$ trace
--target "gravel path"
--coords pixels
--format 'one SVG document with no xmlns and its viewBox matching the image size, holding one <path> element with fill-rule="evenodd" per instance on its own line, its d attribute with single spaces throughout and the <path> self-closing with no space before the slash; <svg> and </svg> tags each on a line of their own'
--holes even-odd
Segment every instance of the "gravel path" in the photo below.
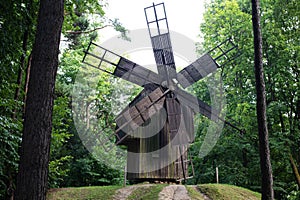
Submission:
<svg viewBox="0 0 300 200">
<path fill-rule="evenodd" d="M 191 200 L 191 199 L 188 195 L 188 193 L 185 187 L 186 186 L 180 185 L 171 185 L 164 187 L 162 191 L 159 194 L 159 200 Z"/>
</svg>

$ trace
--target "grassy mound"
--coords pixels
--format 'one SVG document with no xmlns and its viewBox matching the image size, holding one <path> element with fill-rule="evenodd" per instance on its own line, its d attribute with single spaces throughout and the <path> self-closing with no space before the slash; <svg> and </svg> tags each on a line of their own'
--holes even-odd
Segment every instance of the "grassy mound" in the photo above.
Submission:
<svg viewBox="0 0 300 200">
<path fill-rule="evenodd" d="M 205 200 L 203 196 L 196 188 L 191 186 L 187 186 L 186 189 L 187 187 L 188 194 L 192 200 Z"/>
<path fill-rule="evenodd" d="M 196 186 L 187 186 L 188 193 L 192 200 L 204 200 L 202 193 L 209 197 L 210 199 L 215 200 L 260 200 L 261 196 L 259 193 L 254 192 L 247 189 L 235 186 L 223 184 L 204 184 Z M 92 187 L 67 188 L 55 189 L 51 189 L 48 193 L 47 200 L 96 200 L 112 200 L 114 195 L 118 189 L 122 188 L 122 186 L 96 186 Z M 131 200 L 153 200 L 158 199 L 158 195 L 161 190 L 168 185 L 162 184 L 154 185 L 148 187 L 139 187 L 131 193 L 131 195 L 126 199 Z"/>
<path fill-rule="evenodd" d="M 47 196 L 47 200 L 81 200 L 85 199 L 92 200 L 108 200 L 113 198 L 113 196 L 118 189 L 122 187 L 120 186 L 91 186 L 93 187 L 88 187 L 68 188 L 52 189 L 48 192 Z"/>
<path fill-rule="evenodd" d="M 168 185 L 163 184 L 160 184 L 156 185 L 148 187 L 140 187 L 133 191 L 129 197 L 126 199 L 131 200 L 154 200 L 158 199 L 158 196 L 161 190 Z"/>
<path fill-rule="evenodd" d="M 207 195 L 209 197 L 214 200 L 260 200 L 262 196 L 258 193 L 251 191 L 247 189 L 235 186 L 223 184 L 204 184 L 202 185 L 198 185 L 199 190 L 203 193 Z"/>
</svg>

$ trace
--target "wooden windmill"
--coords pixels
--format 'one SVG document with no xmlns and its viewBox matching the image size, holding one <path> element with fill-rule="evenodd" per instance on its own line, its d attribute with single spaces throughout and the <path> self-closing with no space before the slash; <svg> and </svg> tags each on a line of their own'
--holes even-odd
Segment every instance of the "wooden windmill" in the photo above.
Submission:
<svg viewBox="0 0 300 200">
<path fill-rule="evenodd" d="M 237 47 L 228 39 L 192 63 L 182 70 L 176 73 L 176 70 L 167 20 L 164 3 L 156 4 L 145 8 L 145 14 L 152 45 L 158 73 L 156 73 L 90 41 L 88 48 L 85 52 L 83 63 L 115 76 L 143 87 L 143 89 L 137 97 L 117 116 L 116 121 L 117 126 L 114 135 L 117 145 L 125 145 L 128 152 L 140 153 L 136 156 L 128 155 L 127 159 L 128 179 L 138 181 L 152 180 L 171 181 L 178 181 L 189 178 L 188 169 L 189 164 L 192 164 L 188 154 L 188 150 L 189 144 L 193 142 L 194 136 L 194 124 L 193 119 L 195 113 L 199 113 L 214 121 L 220 120 L 233 127 L 239 130 L 238 128 L 219 117 L 219 113 L 204 102 L 180 88 L 186 88 L 216 70 L 221 65 L 217 62 L 223 58 L 230 59 L 229 52 Z M 157 127 L 161 127 L 158 132 L 151 134 L 152 129 L 148 127 L 147 131 L 142 127 L 147 127 L 150 123 Z M 211 55 L 218 49 L 219 54 Z M 91 51 L 94 49 L 98 49 L 96 54 Z M 162 11 L 158 16 L 157 9 Z"/>
</svg>

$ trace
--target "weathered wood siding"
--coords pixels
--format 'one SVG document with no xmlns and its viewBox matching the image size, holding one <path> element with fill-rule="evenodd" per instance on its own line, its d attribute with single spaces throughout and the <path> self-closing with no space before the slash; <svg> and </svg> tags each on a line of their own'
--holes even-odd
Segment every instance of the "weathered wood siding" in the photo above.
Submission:
<svg viewBox="0 0 300 200">
<path fill-rule="evenodd" d="M 137 151 L 140 153 L 139 157 L 128 157 L 127 164 L 128 169 L 133 169 L 139 173 L 128 173 L 127 177 L 130 180 L 178 180 L 184 178 L 180 154 L 180 148 L 182 153 L 184 164 L 185 177 L 188 177 L 188 143 L 182 144 L 171 142 L 175 135 L 179 134 L 180 141 L 187 141 L 192 142 L 194 130 L 193 125 L 193 112 L 186 108 L 182 108 L 182 114 L 185 120 L 182 120 L 181 123 L 184 123 L 184 129 L 175 133 L 170 131 L 170 125 L 168 121 L 166 122 L 161 120 L 157 125 L 164 128 L 158 133 L 151 137 L 147 138 L 142 138 L 138 140 L 140 142 L 127 143 L 128 147 L 128 151 Z M 154 171 L 151 171 L 152 168 L 159 169 Z"/>
</svg>

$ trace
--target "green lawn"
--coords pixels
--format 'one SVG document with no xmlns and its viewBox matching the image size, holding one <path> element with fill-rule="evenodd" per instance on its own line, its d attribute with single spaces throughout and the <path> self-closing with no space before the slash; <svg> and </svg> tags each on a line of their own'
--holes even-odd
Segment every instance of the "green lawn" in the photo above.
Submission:
<svg viewBox="0 0 300 200">
<path fill-rule="evenodd" d="M 47 200 L 112 200 L 114 193 L 123 186 L 94 186 L 92 187 L 66 188 L 56 189 L 51 189 L 48 193 Z M 202 184 L 197 186 L 200 191 L 205 194 L 209 197 L 214 200 L 260 200 L 261 196 L 259 193 L 254 192 L 247 189 L 235 186 L 223 184 Z M 131 194 L 127 199 L 130 200 L 154 200 L 158 199 L 158 195 L 161 190 L 168 185 L 162 184 L 158 184 L 147 187 L 139 187 L 134 191 Z M 186 186 L 189 194 L 192 200 L 204 200 L 202 195 L 194 188 L 190 186 Z"/>
<path fill-rule="evenodd" d="M 168 185 L 164 184 L 159 184 L 157 185 L 156 185 L 148 187 L 142 187 L 138 188 L 134 191 L 131 194 L 127 199 L 130 200 L 157 200 L 160 192 L 163 188 L 164 187 Z"/>
<path fill-rule="evenodd" d="M 196 191 L 198 190 L 190 186 L 186 186 L 188 193 L 192 200 L 204 200 L 203 196 L 198 192 L 200 191 Z"/>
<path fill-rule="evenodd" d="M 52 189 L 48 192 L 47 199 L 48 200 L 107 200 L 112 199 L 112 197 L 115 193 L 121 186 L 94 186 L 90 187 L 86 187 L 70 188 Z"/>
<path fill-rule="evenodd" d="M 223 184 L 205 184 L 201 185 L 198 185 L 199 190 L 204 193 L 212 199 L 215 200 L 260 200 L 262 196 L 258 193 L 251 191 L 247 189 L 235 186 Z"/>
</svg>

